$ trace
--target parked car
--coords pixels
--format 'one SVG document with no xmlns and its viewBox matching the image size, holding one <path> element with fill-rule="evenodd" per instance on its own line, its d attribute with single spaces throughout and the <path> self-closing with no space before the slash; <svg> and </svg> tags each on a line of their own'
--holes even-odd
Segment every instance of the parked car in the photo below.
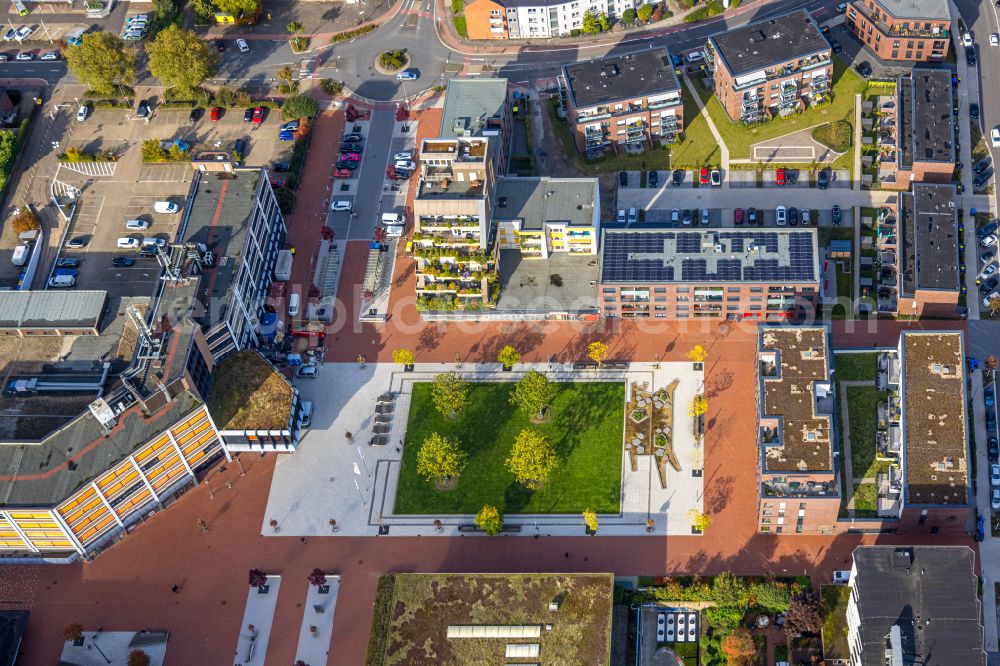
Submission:
<svg viewBox="0 0 1000 666">
<path fill-rule="evenodd" d="M 279 131 L 294 131 L 298 130 L 301 122 L 297 119 L 280 124 Z"/>
<path fill-rule="evenodd" d="M 627 224 L 631 225 L 637 223 L 637 208 L 631 207 L 628 211 L 627 220 Z"/>
<path fill-rule="evenodd" d="M 984 247 L 989 247 L 995 245 L 997 242 L 997 234 L 990 234 L 980 240 L 980 245 Z"/>
<path fill-rule="evenodd" d="M 86 120 L 89 116 L 89 107 L 85 105 L 80 105 L 77 112 L 76 116 L 76 120 L 81 122 Z"/>
<path fill-rule="evenodd" d="M 408 80 L 416 80 L 418 77 L 417 73 L 409 70 L 405 70 L 396 74 L 396 79 L 401 81 Z"/>
<path fill-rule="evenodd" d="M 969 113 L 970 119 L 975 120 L 979 120 L 980 114 L 980 106 L 976 103 L 970 103 L 969 108 Z"/>
<path fill-rule="evenodd" d="M 990 432 L 995 432 L 997 427 L 997 418 L 995 410 L 986 410 L 986 423 L 987 427 Z"/>
<path fill-rule="evenodd" d="M 710 214 L 708 208 L 702 208 L 700 218 L 701 216 L 701 225 L 708 225 L 710 222 Z"/>
<path fill-rule="evenodd" d="M 971 67 L 977 64 L 976 52 L 974 46 L 967 46 L 965 49 L 965 54 L 967 65 Z"/>
<path fill-rule="evenodd" d="M 785 206 L 778 206 L 776 209 L 776 224 L 779 226 L 785 226 L 787 222 L 787 210 Z"/>
<path fill-rule="evenodd" d="M 991 145 L 994 147 L 1000 147 L 1000 128 L 996 127 L 991 130 Z"/>
<path fill-rule="evenodd" d="M 253 116 L 253 108 L 246 108 L 243 117 L 243 122 L 248 123 L 252 120 Z M 211 119 L 214 120 L 218 120 L 218 116 Z"/>
<path fill-rule="evenodd" d="M 34 54 L 31 52 L 19 52 L 14 60 L 19 61 L 30 61 L 34 59 Z"/>
<path fill-rule="evenodd" d="M 985 406 L 990 407 L 995 406 L 995 389 L 992 384 L 984 387 L 984 402 Z"/>
<path fill-rule="evenodd" d="M 414 162 L 405 160 L 398 160 L 394 162 L 394 167 L 397 171 L 399 170 L 403 170 L 412 172 L 416 168 L 416 164 Z"/>
<path fill-rule="evenodd" d="M 82 262 L 79 258 L 67 257 L 63 257 L 58 260 L 56 264 L 57 268 L 78 268 Z"/>
<path fill-rule="evenodd" d="M 993 220 L 977 230 L 977 234 L 980 239 L 991 233 L 997 230 L 1000 225 L 1000 221 L 996 220 Z"/>
<path fill-rule="evenodd" d="M 141 100 L 137 108 L 136 113 L 136 117 L 141 118 L 148 118 L 151 112 L 151 108 L 148 100 Z"/>
<path fill-rule="evenodd" d="M 843 51 L 843 47 L 836 38 L 830 37 L 829 41 L 831 48 L 834 53 L 840 53 Z"/>
<path fill-rule="evenodd" d="M 342 153 L 338 156 L 340 160 L 360 161 L 360 156 L 356 153 Z"/>
<path fill-rule="evenodd" d="M 238 48 L 241 53 L 247 53 L 251 50 L 246 40 L 241 38 L 236 40 L 236 44 Z"/>
<path fill-rule="evenodd" d="M 747 210 L 747 225 L 754 225 L 758 224 L 758 210 L 752 207 Z"/>
<path fill-rule="evenodd" d="M 80 249 L 86 247 L 88 240 L 86 237 L 74 237 L 67 242 L 67 248 L 76 249 Z"/>
<path fill-rule="evenodd" d="M 340 169 L 347 169 L 352 171 L 357 169 L 360 163 L 353 161 L 345 161 L 343 160 L 336 163 L 336 167 Z"/>
<path fill-rule="evenodd" d="M 1000 297 L 1000 293 L 994 291 L 982 299 L 982 306 L 984 309 L 989 308 L 991 301 L 995 298 Z"/>
<path fill-rule="evenodd" d="M 213 40 L 213 44 L 217 52 L 221 52 L 225 51 L 225 44 L 224 40 L 220 39 Z"/>
<path fill-rule="evenodd" d="M 699 175 L 699 185 L 708 185 L 710 182 L 710 174 L 709 169 L 705 168 L 701 168 Z"/>
<path fill-rule="evenodd" d="M 672 176 L 673 185 L 678 186 L 682 184 L 684 176 L 684 170 L 674 170 Z"/>
<path fill-rule="evenodd" d="M 801 210 L 801 221 L 803 226 L 807 226 L 811 224 L 811 210 L 805 208 Z"/>
<path fill-rule="evenodd" d="M 979 288 L 981 293 L 984 294 L 988 293 L 994 289 L 1000 281 L 1000 277 L 994 276 L 987 279 L 981 283 Z"/>
<path fill-rule="evenodd" d="M 252 111 L 252 123 L 258 125 L 262 123 L 264 118 L 264 108 L 257 106 Z"/>
<path fill-rule="evenodd" d="M 1000 488 L 991 488 L 991 509 L 996 510 L 1000 510 Z"/>
<path fill-rule="evenodd" d="M 15 39 L 17 35 L 17 30 L 14 28 L 10 28 L 4 33 L 3 37 L 3 41 L 11 41 Z"/>
<path fill-rule="evenodd" d="M 962 34 L 962 43 L 964 47 L 969 47 L 973 45 L 973 39 L 970 32 L 967 31 Z"/>
<path fill-rule="evenodd" d="M 29 26 L 23 26 L 17 30 L 14 39 L 15 41 L 22 42 L 28 38 L 34 32 L 34 28 Z"/>
<path fill-rule="evenodd" d="M 154 211 L 157 213 L 173 214 L 179 212 L 180 208 L 178 204 L 168 201 L 158 201 L 154 203 Z"/>
<path fill-rule="evenodd" d="M 339 149 L 342 152 L 361 153 L 363 150 L 363 145 L 358 142 L 345 142 L 340 144 Z"/>
<path fill-rule="evenodd" d="M 681 221 L 680 210 L 675 208 L 671 212 L 671 225 L 675 227 L 679 225 Z"/>
<path fill-rule="evenodd" d="M 126 256 L 117 256 L 112 259 L 112 265 L 116 267 L 131 267 L 136 262 L 133 258 Z"/>
<path fill-rule="evenodd" d="M 1000 464 L 994 464 L 996 463 L 990 465 L 990 480 L 991 486 L 1000 486 Z"/>
<path fill-rule="evenodd" d="M 619 174 L 619 187 L 628 187 L 628 173 L 625 171 L 621 171 Z"/>
<path fill-rule="evenodd" d="M 278 137 L 280 141 L 294 141 L 295 137 L 295 133 L 291 131 L 284 132 L 280 132 Z"/>
<path fill-rule="evenodd" d="M 353 207 L 352 202 L 347 200 L 336 200 L 331 203 L 331 210 L 337 212 L 351 211 Z"/>
<path fill-rule="evenodd" d="M 359 133 L 352 133 L 345 136 L 340 140 L 343 142 L 359 142 L 363 141 L 363 136 Z M 285 124 L 290 125 L 291 123 L 295 123 L 295 128 L 299 127 L 298 126 L 298 119 Z"/>
<path fill-rule="evenodd" d="M 210 111 L 210 121 L 214 122 L 219 120 L 222 114 L 222 109 L 219 107 L 212 107 Z"/>
<path fill-rule="evenodd" d="M 830 178 L 830 173 L 828 169 L 821 169 L 817 175 L 817 186 L 820 190 L 824 190 L 828 187 Z"/>
<path fill-rule="evenodd" d="M 683 209 L 682 220 L 683 225 L 692 225 L 692 213 L 691 209 Z"/>
<path fill-rule="evenodd" d="M 980 274 L 980 278 L 983 279 L 989 278 L 993 276 L 993 274 L 997 272 L 997 266 L 994 262 L 986 266 Z"/>
<path fill-rule="evenodd" d="M 992 252 L 987 252 L 980 256 L 980 260 L 984 265 L 990 263 L 995 258 L 995 254 Z"/>
<path fill-rule="evenodd" d="M 137 249 L 140 247 L 141 243 L 140 239 L 135 237 L 120 237 L 117 241 L 117 248 L 122 249 Z"/>
<path fill-rule="evenodd" d="M 305 365 L 296 369 L 295 373 L 295 377 L 300 378 L 316 378 L 318 374 L 318 365 Z"/>
<path fill-rule="evenodd" d="M 617 224 L 626 224 L 626 213 L 625 209 L 619 209 L 617 215 Z"/>
<path fill-rule="evenodd" d="M 742 225 L 744 218 L 744 210 L 741 208 L 735 208 L 734 211 L 734 225 Z"/>
<path fill-rule="evenodd" d="M 992 177 L 994 172 L 991 166 L 981 173 L 975 176 L 973 183 L 975 188 L 981 188 L 985 186 L 989 181 Z"/>
<path fill-rule="evenodd" d="M 835 204 L 831 209 L 832 221 L 834 225 L 840 225 L 842 221 L 842 214 L 840 206 Z"/>
<path fill-rule="evenodd" d="M 722 179 L 720 170 L 715 169 L 711 171 L 710 177 L 712 186 L 721 186 Z"/>
<path fill-rule="evenodd" d="M 658 172 L 654 170 L 648 173 L 647 183 L 650 188 L 658 188 Z"/>
<path fill-rule="evenodd" d="M 788 207 L 788 221 L 790 226 L 797 226 L 799 221 L 799 210 L 795 207 Z"/>
<path fill-rule="evenodd" d="M 795 185 L 797 181 L 798 175 L 798 169 L 786 169 L 786 185 Z"/>
<path fill-rule="evenodd" d="M 414 153 L 411 151 L 405 151 L 403 152 L 399 152 L 394 155 L 394 160 L 399 161 L 409 161 L 413 159 Z"/>
<path fill-rule="evenodd" d="M 197 107 L 192 109 L 189 115 L 189 122 L 196 122 L 201 118 L 202 114 L 202 109 Z"/>
<path fill-rule="evenodd" d="M 40 60 L 45 61 L 51 61 L 58 60 L 60 55 L 58 51 L 47 51 L 40 56 Z"/>
<path fill-rule="evenodd" d="M 996 33 L 991 33 L 989 39 L 991 47 L 1000 45 L 1000 34 Z"/>
<path fill-rule="evenodd" d="M 855 66 L 856 71 L 863 77 L 866 78 L 870 77 L 872 75 L 873 71 L 871 64 L 867 61 L 863 61 Z"/>
<path fill-rule="evenodd" d="M 981 173 L 991 166 L 992 161 L 990 156 L 987 156 L 975 163 L 974 167 L 974 171 L 977 175 Z"/>
<path fill-rule="evenodd" d="M 780 186 L 784 186 L 786 183 L 786 171 L 783 167 L 776 170 L 775 181 L 776 185 Z"/>
<path fill-rule="evenodd" d="M 146 230 L 150 226 L 148 221 L 140 219 L 134 219 L 130 220 L 127 220 L 125 224 L 127 230 L 132 231 L 141 231 Z"/>
<path fill-rule="evenodd" d="M 1000 456 L 1000 445 L 996 436 L 992 436 L 988 438 L 988 456 L 991 462 L 997 461 Z"/>
</svg>

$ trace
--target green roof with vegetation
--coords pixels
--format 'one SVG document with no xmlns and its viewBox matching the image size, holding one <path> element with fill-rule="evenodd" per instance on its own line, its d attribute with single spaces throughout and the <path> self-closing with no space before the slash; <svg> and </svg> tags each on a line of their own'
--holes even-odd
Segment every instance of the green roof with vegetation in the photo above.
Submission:
<svg viewBox="0 0 1000 666">
<path fill-rule="evenodd" d="M 294 393 L 292 384 L 256 351 L 243 350 L 231 355 L 215 368 L 211 392 L 208 401 L 209 410 L 217 426 L 222 430 L 279 430 L 287 427 Z"/>
</svg>

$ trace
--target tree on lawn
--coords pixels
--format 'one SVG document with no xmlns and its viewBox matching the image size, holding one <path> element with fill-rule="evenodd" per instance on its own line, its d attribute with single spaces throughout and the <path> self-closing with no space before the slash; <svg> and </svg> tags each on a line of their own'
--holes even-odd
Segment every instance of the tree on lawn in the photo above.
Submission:
<svg viewBox="0 0 1000 666">
<path fill-rule="evenodd" d="M 511 368 L 520 361 L 521 356 L 514 347 L 510 345 L 506 345 L 498 352 L 497 359 L 505 368 Z"/>
<path fill-rule="evenodd" d="M 695 509 L 692 509 L 687 512 L 693 528 L 703 533 L 710 526 L 712 521 L 709 516 Z"/>
<path fill-rule="evenodd" d="M 283 120 L 289 120 L 305 118 L 311 118 L 318 113 L 318 104 L 315 99 L 303 94 L 299 94 L 286 98 L 281 107 L 281 116 Z"/>
<path fill-rule="evenodd" d="M 218 55 L 211 50 L 206 41 L 199 38 L 194 32 L 171 25 L 159 33 L 155 39 L 146 46 L 150 72 L 169 87 L 174 87 L 180 95 L 191 95 L 207 79 L 215 72 L 218 62 Z"/>
<path fill-rule="evenodd" d="M 816 634 L 821 632 L 823 625 L 823 607 L 820 597 L 811 590 L 806 590 L 792 597 L 789 607 L 785 614 L 786 618 L 785 631 L 787 635 L 792 636 L 805 633 Z"/>
<path fill-rule="evenodd" d="M 77 623 L 71 623 L 64 628 L 64 640 L 68 642 L 75 642 L 81 640 L 83 637 L 83 628 L 81 624 Z"/>
<path fill-rule="evenodd" d="M 490 505 L 484 505 L 482 509 L 476 514 L 475 521 L 476 525 L 490 535 L 495 535 L 499 533 L 503 526 L 503 517 L 499 510 L 495 507 Z"/>
<path fill-rule="evenodd" d="M 598 341 L 588 344 L 588 349 L 587 356 L 598 364 L 599 368 L 608 357 L 608 347 L 605 343 Z"/>
<path fill-rule="evenodd" d="M 213 4 L 218 8 L 220 12 L 236 17 L 251 17 L 256 16 L 258 9 L 258 0 L 213 0 Z"/>
<path fill-rule="evenodd" d="M 642 5 L 637 9 L 636 14 L 639 19 L 643 21 L 648 21 L 652 15 L 654 10 L 653 5 L 647 3 Z"/>
<path fill-rule="evenodd" d="M 530 489 L 536 489 L 545 483 L 558 463 L 555 451 L 542 434 L 535 430 L 525 429 L 518 434 L 506 463 L 509 471 L 514 474 L 517 481 Z"/>
<path fill-rule="evenodd" d="M 14 231 L 19 234 L 39 230 L 40 224 L 38 217 L 31 209 L 26 206 L 18 210 L 12 220 L 12 226 Z"/>
<path fill-rule="evenodd" d="M 393 351 L 392 356 L 395 363 L 407 366 L 412 365 L 415 360 L 414 354 L 411 350 L 399 348 Z"/>
<path fill-rule="evenodd" d="M 81 44 L 63 51 L 69 69 L 77 79 L 96 93 L 103 95 L 112 95 L 118 93 L 121 86 L 130 86 L 136 80 L 136 58 L 134 50 L 126 48 L 124 41 L 115 35 L 107 32 L 92 32 L 84 35 Z"/>
<path fill-rule="evenodd" d="M 517 406 L 530 414 L 534 414 L 538 420 L 544 418 L 546 409 L 556 392 L 556 388 L 545 375 L 535 370 L 529 370 L 519 381 L 515 386 L 510 399 L 511 403 Z"/>
<path fill-rule="evenodd" d="M 596 513 L 592 509 L 588 508 L 583 511 L 582 516 L 587 528 L 592 532 L 596 532 L 598 527 L 598 519 Z"/>
<path fill-rule="evenodd" d="M 687 358 L 696 363 L 703 363 L 707 357 L 707 353 L 702 345 L 696 345 L 687 352 Z"/>
<path fill-rule="evenodd" d="M 586 10 L 582 18 L 581 32 L 586 35 L 593 35 L 599 33 L 601 29 L 598 16 L 592 10 Z"/>
<path fill-rule="evenodd" d="M 747 589 L 746 580 L 728 571 L 723 571 L 713 579 L 711 595 L 712 600 L 720 607 L 742 607 L 746 605 Z"/>
<path fill-rule="evenodd" d="M 458 372 L 451 372 L 438 374 L 433 379 L 431 388 L 432 400 L 439 413 L 454 420 L 467 406 L 469 385 Z"/>
<path fill-rule="evenodd" d="M 689 407 L 689 416 L 697 418 L 705 414 L 708 409 L 708 403 L 704 396 L 700 394 L 696 394 L 692 400 Z"/>
<path fill-rule="evenodd" d="M 1000 314 L 1000 295 L 989 300 L 988 305 L 989 310 L 992 315 Z"/>
<path fill-rule="evenodd" d="M 757 653 L 755 641 L 747 628 L 743 627 L 738 627 L 721 641 L 721 650 L 726 655 L 727 659 L 726 663 L 738 666 L 748 666 L 754 662 Z"/>
<path fill-rule="evenodd" d="M 635 22 L 636 18 L 636 12 L 633 8 L 628 8 L 623 12 L 622 19 L 623 23 L 627 25 L 631 25 Z"/>
<path fill-rule="evenodd" d="M 458 442 L 435 432 L 430 434 L 423 442 L 417 454 L 417 474 L 429 481 L 447 482 L 461 474 L 468 461 L 468 454 L 462 450 Z"/>
<path fill-rule="evenodd" d="M 128 654 L 127 661 L 127 666 L 150 666 L 151 660 L 148 654 L 141 650 L 137 649 L 132 651 Z"/>
</svg>

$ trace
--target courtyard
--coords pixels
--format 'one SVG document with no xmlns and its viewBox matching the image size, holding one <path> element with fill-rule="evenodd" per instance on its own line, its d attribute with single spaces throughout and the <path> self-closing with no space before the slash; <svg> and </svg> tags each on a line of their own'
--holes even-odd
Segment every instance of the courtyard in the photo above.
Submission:
<svg viewBox="0 0 1000 666">
<path fill-rule="evenodd" d="M 512 383 L 475 383 L 470 386 L 469 405 L 459 417 L 453 420 L 441 415 L 433 406 L 430 382 L 420 382 L 413 386 L 395 509 L 396 514 L 474 514 L 485 504 L 495 505 L 502 513 L 579 513 L 588 508 L 598 513 L 618 513 L 620 506 L 621 475 L 620 471 L 623 418 L 624 386 L 618 382 L 557 383 L 555 396 L 549 407 L 550 418 L 544 423 L 534 424 L 529 415 L 511 403 Z M 556 450 L 558 465 L 549 480 L 539 489 L 532 491 L 517 482 L 505 463 L 515 436 L 526 427 L 539 431 Z M 455 439 L 470 457 L 455 489 L 440 491 L 416 474 L 416 457 L 421 443 L 434 432 Z"/>
</svg>

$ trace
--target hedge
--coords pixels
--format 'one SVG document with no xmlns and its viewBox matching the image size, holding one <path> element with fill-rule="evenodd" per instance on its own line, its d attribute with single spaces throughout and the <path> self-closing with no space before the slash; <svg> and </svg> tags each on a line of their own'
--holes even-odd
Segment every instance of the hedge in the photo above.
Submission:
<svg viewBox="0 0 1000 666">
<path fill-rule="evenodd" d="M 336 34 L 331 37 L 330 42 L 332 44 L 350 40 L 369 33 L 375 30 L 378 27 L 374 25 L 366 25 L 359 28 L 345 32 Z"/>
</svg>

